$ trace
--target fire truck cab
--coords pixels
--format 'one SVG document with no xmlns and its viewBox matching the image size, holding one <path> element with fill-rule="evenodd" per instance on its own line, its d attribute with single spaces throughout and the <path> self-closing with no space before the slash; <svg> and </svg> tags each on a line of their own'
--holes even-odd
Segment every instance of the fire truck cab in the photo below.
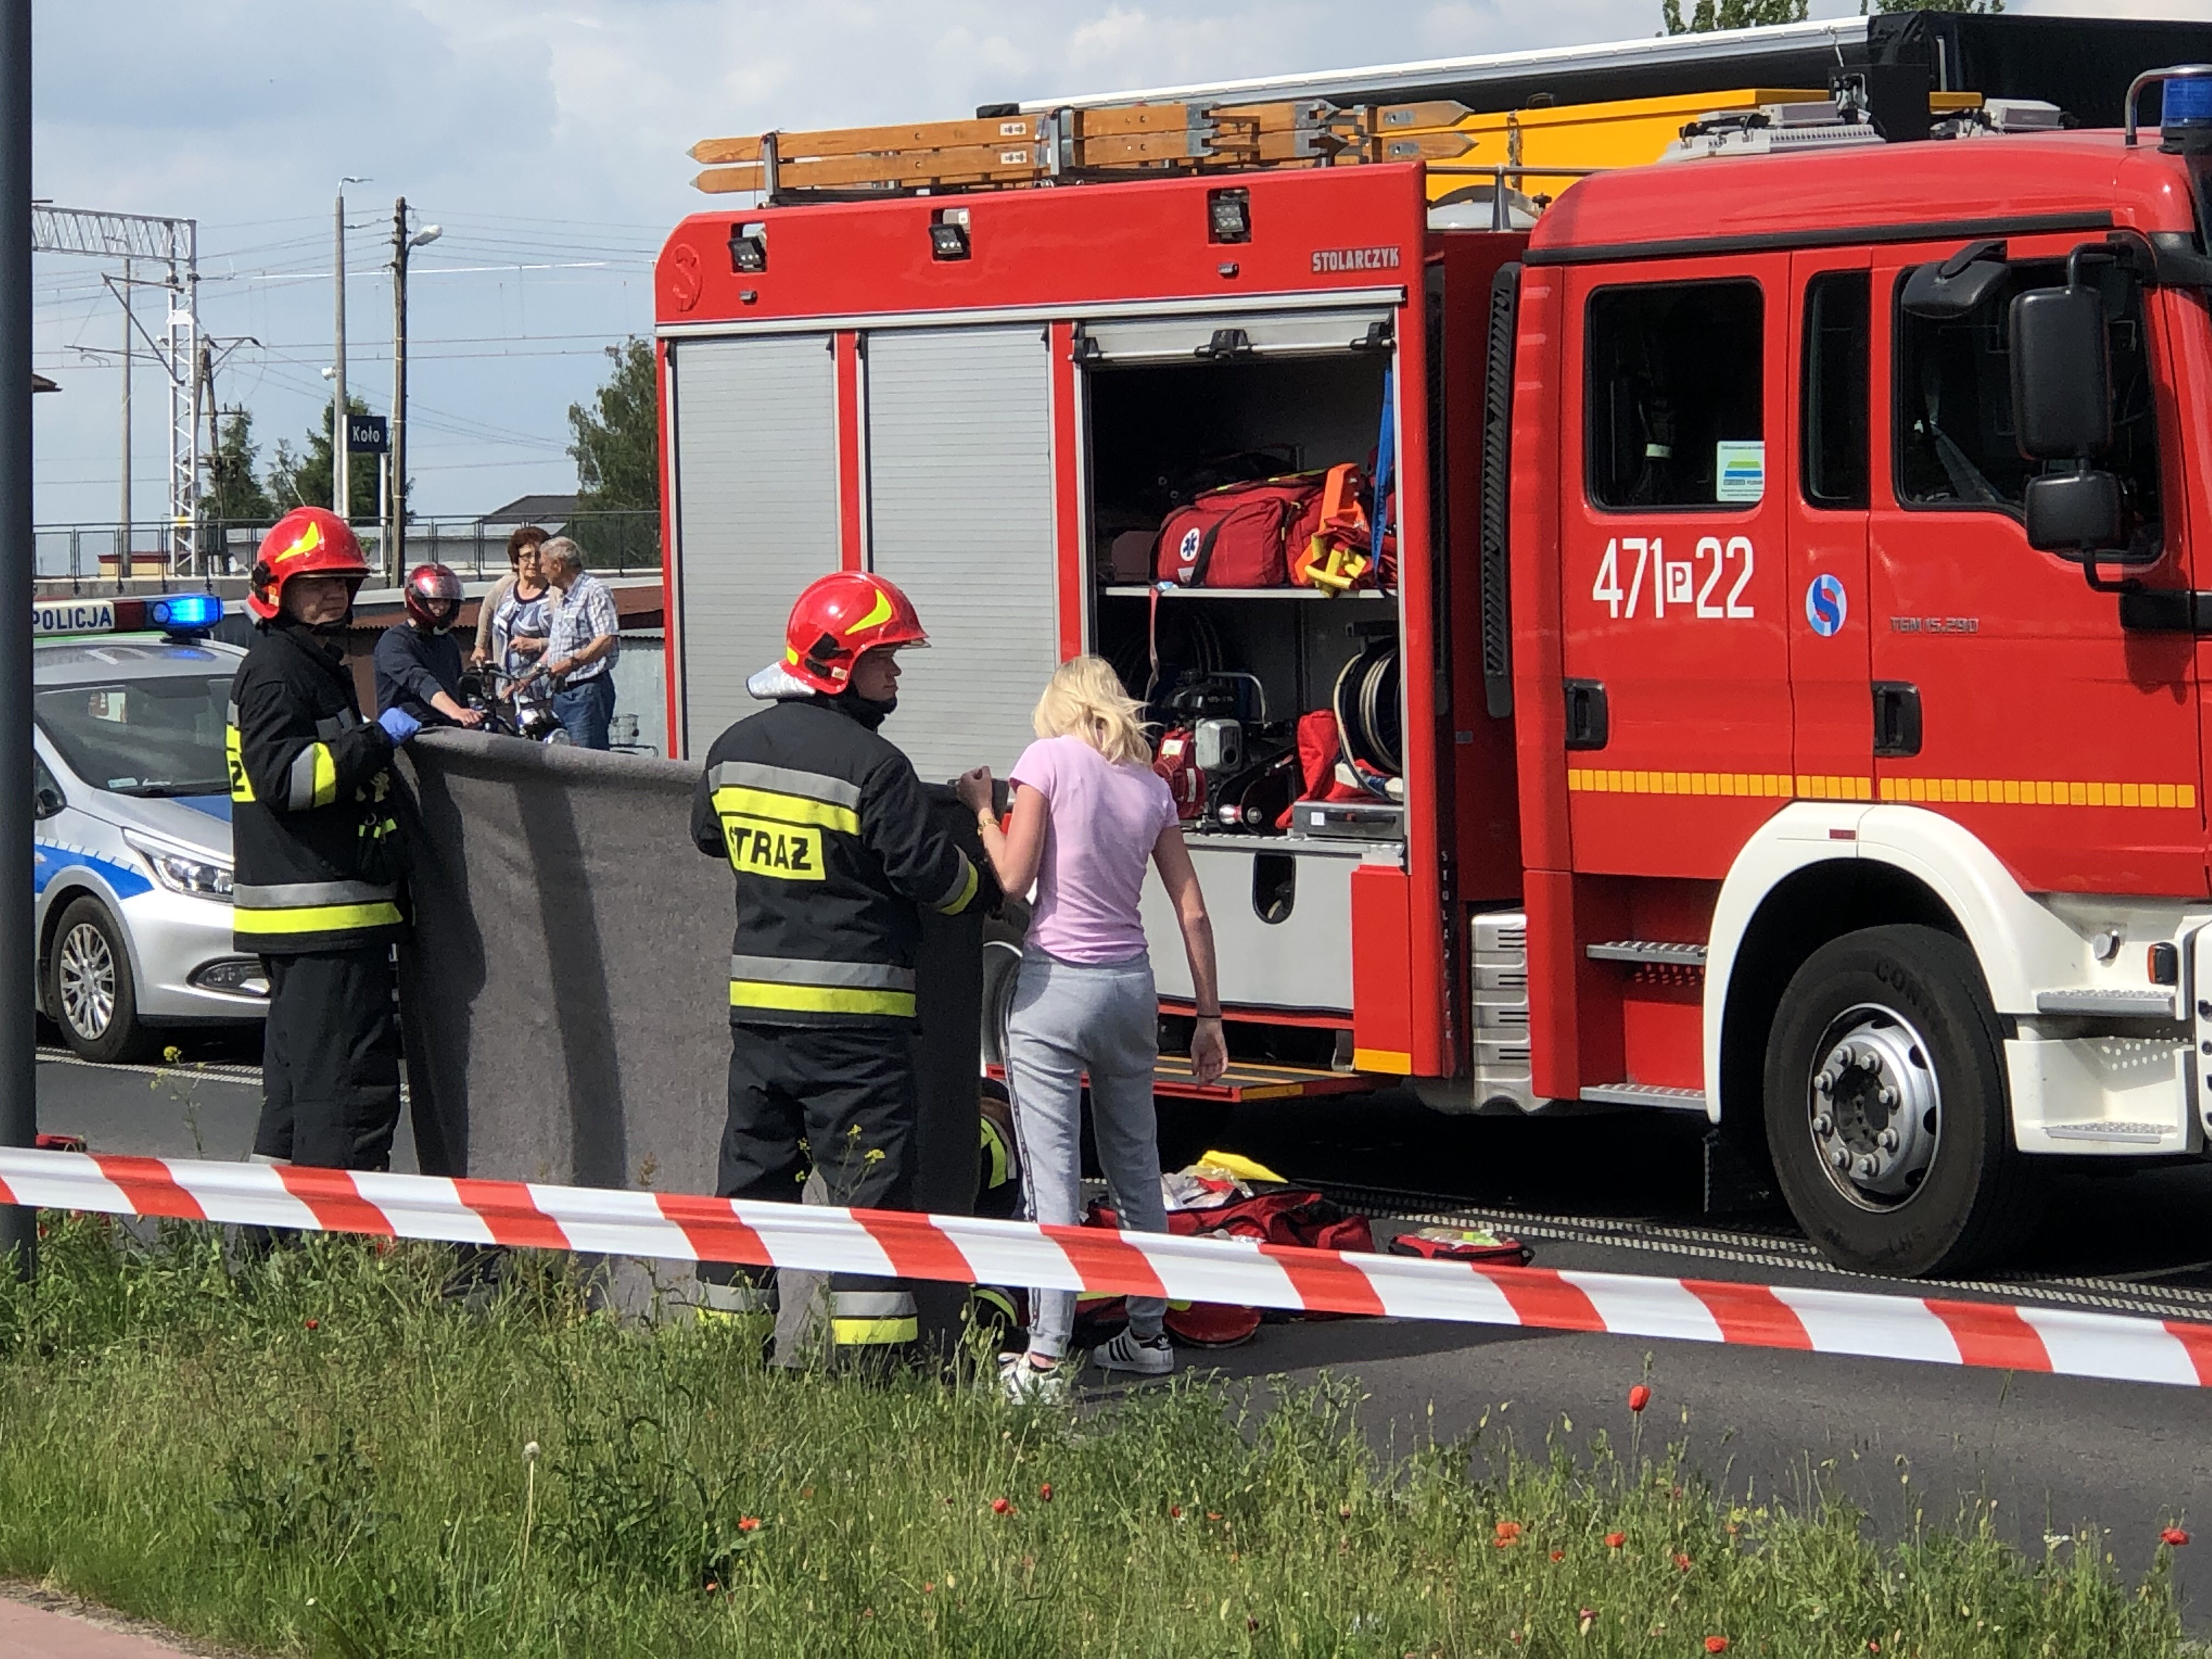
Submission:
<svg viewBox="0 0 2212 1659">
<path fill-rule="evenodd" d="M 1766 1161 L 1802 1224 L 1838 1261 L 1883 1272 L 1945 1273 L 2002 1249 L 2032 1218 L 2034 1157 L 2201 1157 L 2212 1106 L 2212 899 L 2203 809 L 2207 398 L 2212 395 L 2204 220 L 2212 157 L 2187 118 L 2212 81 L 2171 82 L 2166 132 L 2058 131 L 1637 167 L 1572 182 L 1528 228 L 1449 228 L 1423 164 L 1329 167 L 740 209 L 686 219 L 658 262 L 672 734 L 692 755 L 750 709 L 745 678 L 776 656 L 789 600 L 826 570 L 876 568 L 914 598 L 936 647 L 907 675 L 891 735 L 929 780 L 1019 755 L 1038 690 L 1060 659 L 1096 651 L 1168 721 L 1195 727 L 1212 771 L 1186 827 L 1215 919 L 1239 1096 L 1409 1086 L 1446 1111 L 1646 1109 L 1702 1115 L 1717 1152 Z M 1361 585 L 1220 587 L 1175 580 L 1150 550 L 1164 514 L 1267 454 L 1288 474 L 1362 467 L 1389 552 Z M 1350 789 L 1306 787 L 1296 726 L 1319 713 L 1361 766 Z M 1167 1036 L 1191 1006 L 1179 945 L 1164 907 L 1152 929 Z"/>
</svg>

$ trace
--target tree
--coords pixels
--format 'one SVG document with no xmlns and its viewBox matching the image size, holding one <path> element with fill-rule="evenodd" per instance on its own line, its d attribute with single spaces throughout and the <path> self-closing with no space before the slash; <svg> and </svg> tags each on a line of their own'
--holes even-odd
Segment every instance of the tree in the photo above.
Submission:
<svg viewBox="0 0 2212 1659">
<path fill-rule="evenodd" d="M 1808 17 L 1808 0 L 1695 0 L 1694 10 L 1686 23 L 1680 0 L 1662 0 L 1662 17 L 1666 33 L 1670 35 L 1803 21 Z"/>
<path fill-rule="evenodd" d="M 1662 0 L 1662 21 L 1668 35 L 1808 21 L 1808 0 L 1698 0 L 1688 21 L 1684 20 L 1680 0 Z M 1917 10 L 1958 13 L 1993 14 L 2005 11 L 2004 0 L 1871 0 L 1871 10 L 1882 14 Z M 1860 0 L 1860 15 L 1869 15 L 1869 0 Z"/>
<path fill-rule="evenodd" d="M 614 366 L 590 408 L 572 403 L 568 414 L 574 441 L 568 449 L 577 466 L 579 512 L 656 511 L 659 504 L 659 426 L 657 410 L 655 356 L 650 342 L 634 337 L 613 350 Z"/>
<path fill-rule="evenodd" d="M 285 441 L 279 440 L 266 478 L 267 492 L 278 513 L 302 505 L 328 507 L 332 501 L 332 409 L 327 403 L 323 406 L 319 428 L 310 429 L 304 452 L 295 452 Z M 349 521 L 374 521 L 378 515 L 378 460 L 374 455 L 355 455 L 349 475 Z M 349 409 L 358 415 L 369 412 L 362 399 L 349 396 Z"/>
<path fill-rule="evenodd" d="M 210 488 L 200 501 L 203 519 L 212 521 L 232 521 L 249 524 L 270 522 L 278 514 L 267 491 L 255 475 L 259 450 L 252 438 L 252 416 L 249 410 L 239 408 L 222 416 L 218 422 L 216 447 L 209 459 Z"/>
</svg>

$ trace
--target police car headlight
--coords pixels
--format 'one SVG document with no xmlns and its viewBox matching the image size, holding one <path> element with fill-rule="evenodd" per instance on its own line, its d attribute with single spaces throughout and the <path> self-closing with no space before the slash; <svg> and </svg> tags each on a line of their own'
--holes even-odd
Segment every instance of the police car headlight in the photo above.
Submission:
<svg viewBox="0 0 2212 1659">
<path fill-rule="evenodd" d="M 160 884 L 172 891 L 227 902 L 232 900 L 233 867 L 196 857 L 129 830 L 124 830 L 125 838 L 143 858 Z"/>
</svg>

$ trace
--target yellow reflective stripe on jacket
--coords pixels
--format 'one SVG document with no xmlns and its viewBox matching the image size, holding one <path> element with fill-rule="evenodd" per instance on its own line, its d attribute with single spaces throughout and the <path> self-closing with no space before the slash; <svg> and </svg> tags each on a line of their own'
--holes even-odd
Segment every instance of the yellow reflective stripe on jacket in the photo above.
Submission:
<svg viewBox="0 0 2212 1659">
<path fill-rule="evenodd" d="M 258 909 L 234 906 L 234 931 L 239 933 L 289 934 L 346 931 L 398 925 L 403 919 L 397 902 L 386 901 L 378 902 Z"/>
<path fill-rule="evenodd" d="M 732 979 L 730 982 L 730 1003 L 732 1007 L 749 1007 L 793 1012 L 884 1015 L 910 1018 L 916 1013 L 916 998 L 913 991 L 884 990 L 796 984 L 748 979 Z"/>
<path fill-rule="evenodd" d="M 712 800 L 718 816 L 744 816 L 794 824 L 815 825 L 856 836 L 861 831 L 858 812 L 848 806 L 769 790 L 740 787 L 724 787 L 714 789 Z"/>
<path fill-rule="evenodd" d="M 866 1319 L 834 1318 L 830 1322 L 833 1343 L 845 1346 L 889 1346 L 916 1342 L 919 1339 L 918 1317 L 909 1316 L 902 1318 Z"/>
<path fill-rule="evenodd" d="M 945 915 L 958 915 L 974 900 L 979 890 L 980 879 L 976 867 L 964 854 L 955 850 L 960 862 L 961 874 L 945 896 L 932 907 Z"/>
<path fill-rule="evenodd" d="M 253 803 L 256 799 L 250 780 L 242 762 L 240 733 L 234 720 L 225 726 L 226 759 L 231 799 L 235 802 Z"/>
<path fill-rule="evenodd" d="M 326 744 L 316 741 L 301 750 L 295 757 L 288 775 L 288 807 L 295 811 L 333 804 L 337 798 L 337 775 L 334 757 Z"/>
</svg>

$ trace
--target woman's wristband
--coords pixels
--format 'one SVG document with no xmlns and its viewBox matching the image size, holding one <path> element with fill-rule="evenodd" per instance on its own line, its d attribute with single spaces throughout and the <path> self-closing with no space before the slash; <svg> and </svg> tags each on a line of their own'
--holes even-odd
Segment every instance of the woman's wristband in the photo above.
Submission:
<svg viewBox="0 0 2212 1659">
<path fill-rule="evenodd" d="M 1194 1011 L 1194 1019 L 1219 1021 L 1223 1017 L 1218 1009 L 1211 1012 Z"/>
<path fill-rule="evenodd" d="M 998 827 L 995 817 L 988 812 L 977 812 L 976 822 L 979 830 Z"/>
</svg>

